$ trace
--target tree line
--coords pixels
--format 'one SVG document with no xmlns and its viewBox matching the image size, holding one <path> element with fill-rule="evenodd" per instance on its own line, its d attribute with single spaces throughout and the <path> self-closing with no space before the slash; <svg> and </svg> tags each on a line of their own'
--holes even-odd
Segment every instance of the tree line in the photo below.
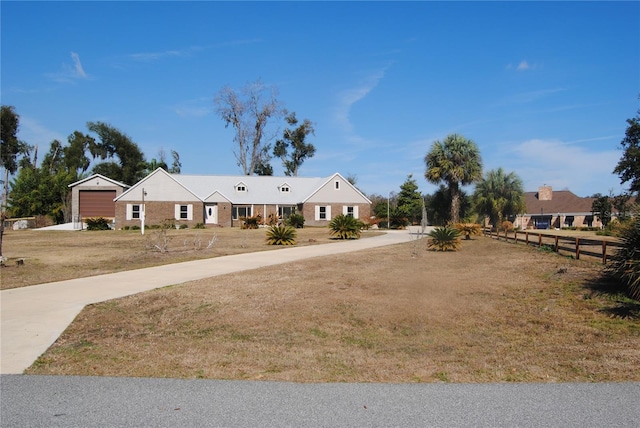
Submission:
<svg viewBox="0 0 640 428">
<path fill-rule="evenodd" d="M 32 145 L 17 138 L 21 118 L 13 106 L 1 106 L 2 131 L 2 166 L 5 172 L 2 193 L 2 211 L 4 217 L 48 216 L 56 223 L 71 222 L 71 193 L 68 185 L 92 174 L 99 174 L 128 185 L 134 184 L 156 168 L 161 167 L 173 173 L 179 173 L 181 169 L 180 158 L 178 152 L 171 150 L 172 162 L 169 167 L 164 151 L 160 151 L 157 157 L 147 161 L 139 146 L 128 136 L 113 126 L 103 122 L 90 122 L 86 124 L 88 132 L 84 133 L 76 130 L 68 136 L 66 143 L 56 140 L 52 141 L 47 152 L 39 159 L 38 145 Z"/>
</svg>

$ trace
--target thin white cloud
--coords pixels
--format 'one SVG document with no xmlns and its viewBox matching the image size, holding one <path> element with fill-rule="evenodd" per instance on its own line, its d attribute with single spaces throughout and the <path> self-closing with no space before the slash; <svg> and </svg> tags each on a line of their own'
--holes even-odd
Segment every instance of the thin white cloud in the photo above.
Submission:
<svg viewBox="0 0 640 428">
<path fill-rule="evenodd" d="M 78 80 L 85 80 L 89 79 L 89 75 L 85 71 L 81 62 L 80 57 L 75 51 L 70 53 L 72 64 L 67 63 L 63 63 L 61 71 L 53 73 L 46 73 L 45 76 L 54 81 L 60 83 L 72 83 Z"/>
<path fill-rule="evenodd" d="M 558 190 L 568 189 L 579 196 L 587 196 L 597 193 L 609 193 L 610 189 L 615 193 L 620 193 L 619 179 L 612 172 L 620 157 L 620 151 L 614 150 L 596 151 L 584 146 L 557 140 L 532 139 L 511 146 L 500 158 L 487 159 L 492 165 L 485 165 L 486 170 L 502 167 L 506 170 L 515 172 L 523 181 L 526 191 L 534 191 L 540 186 L 547 184 Z"/>
<path fill-rule="evenodd" d="M 74 52 L 71 52 L 71 56 L 74 64 L 75 73 L 77 77 L 85 79 L 88 77 L 84 70 L 78 54 Z"/>
<path fill-rule="evenodd" d="M 524 72 L 537 69 L 540 66 L 536 63 L 530 63 L 529 61 L 525 60 L 521 60 L 518 64 L 514 66 L 512 63 L 507 64 L 506 69 L 509 70 L 514 70 L 520 72 Z"/>
<path fill-rule="evenodd" d="M 176 114 L 182 117 L 197 117 L 195 118 L 203 117 L 207 115 L 213 111 L 213 108 L 211 106 L 211 100 L 207 98 L 198 98 L 200 99 L 188 100 L 184 101 L 172 107 Z"/>
<path fill-rule="evenodd" d="M 350 113 L 353 105 L 366 97 L 378 84 L 384 78 L 387 68 L 376 71 L 367 76 L 360 84 L 352 88 L 344 90 L 338 94 L 338 103 L 334 110 L 334 119 L 343 131 L 349 134 L 353 134 L 353 126 L 350 120 Z"/>
<path fill-rule="evenodd" d="M 154 52 L 145 52 L 129 54 L 127 57 L 135 61 L 155 61 L 167 58 L 187 57 L 197 52 L 212 49 L 237 46 L 262 42 L 260 39 L 244 39 L 242 40 L 234 40 L 206 46 L 191 46 L 187 48 L 179 49 L 169 49 L 164 51 Z"/>
</svg>

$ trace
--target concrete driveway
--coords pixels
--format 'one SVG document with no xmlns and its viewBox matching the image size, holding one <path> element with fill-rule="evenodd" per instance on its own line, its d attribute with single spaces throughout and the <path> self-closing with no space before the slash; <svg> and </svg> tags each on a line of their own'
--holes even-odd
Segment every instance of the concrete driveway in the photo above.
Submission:
<svg viewBox="0 0 640 428">
<path fill-rule="evenodd" d="M 5 374 L 23 373 L 60 335 L 79 313 L 85 305 L 130 295 L 153 289 L 235 272 L 328 255 L 356 251 L 410 241 L 418 236 L 415 232 L 405 231 L 391 231 L 383 235 L 364 239 L 301 247 L 284 248 L 275 250 L 235 255 L 142 269 L 5 290 L 0 292 L 1 331 L 0 373 Z"/>
</svg>

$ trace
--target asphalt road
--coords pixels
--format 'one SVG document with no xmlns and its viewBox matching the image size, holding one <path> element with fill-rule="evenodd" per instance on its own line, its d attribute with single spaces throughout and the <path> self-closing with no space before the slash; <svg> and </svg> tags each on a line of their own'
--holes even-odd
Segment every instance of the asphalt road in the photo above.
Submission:
<svg viewBox="0 0 640 428">
<path fill-rule="evenodd" d="M 524 427 L 637 427 L 640 423 L 640 383 L 553 384 L 303 384 L 268 382 L 55 376 L 2 375 L 0 379 L 1 406 L 0 423 L 1 427 L 308 427 Z"/>
</svg>

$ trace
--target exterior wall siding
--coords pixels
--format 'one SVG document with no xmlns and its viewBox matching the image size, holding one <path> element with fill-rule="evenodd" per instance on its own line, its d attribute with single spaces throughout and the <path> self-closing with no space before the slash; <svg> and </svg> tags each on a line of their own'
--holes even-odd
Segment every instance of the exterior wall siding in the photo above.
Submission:
<svg viewBox="0 0 640 428">
<path fill-rule="evenodd" d="M 331 219 L 343 213 L 343 206 L 358 206 L 358 219 L 368 224 L 370 217 L 370 204 L 352 204 L 342 203 L 338 204 L 334 203 L 306 203 L 303 207 L 302 213 L 305 219 L 305 226 L 328 226 Z M 315 220 L 315 206 L 331 206 L 331 218 L 324 220 Z"/>
</svg>

